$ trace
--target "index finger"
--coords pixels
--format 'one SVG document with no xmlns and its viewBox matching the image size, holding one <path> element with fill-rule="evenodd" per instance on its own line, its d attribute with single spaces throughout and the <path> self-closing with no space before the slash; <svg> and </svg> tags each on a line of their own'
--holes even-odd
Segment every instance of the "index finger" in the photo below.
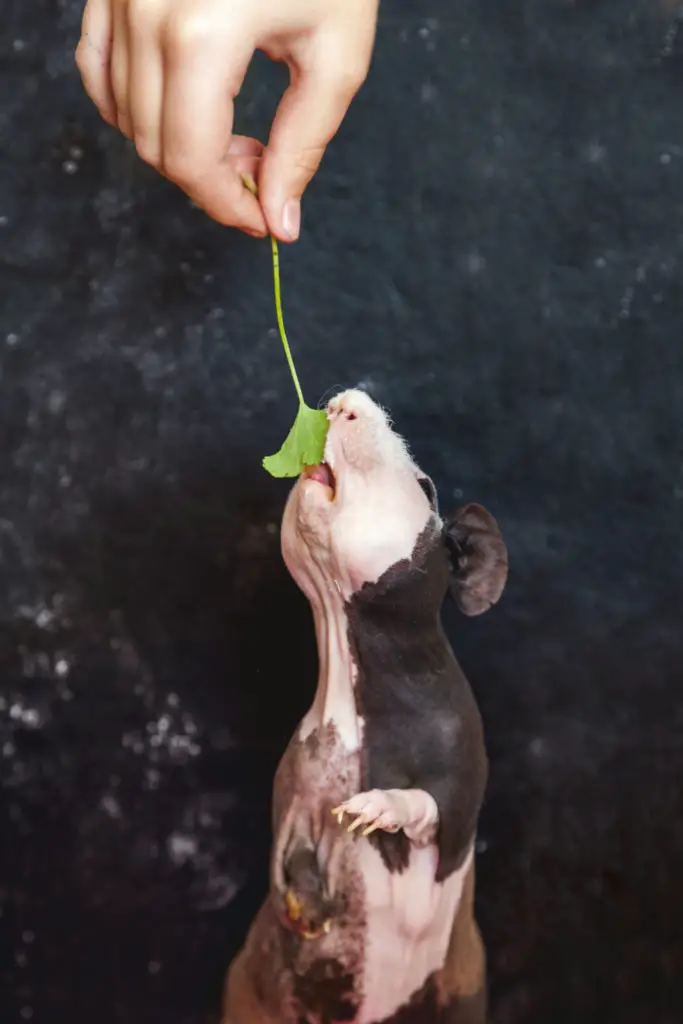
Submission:
<svg viewBox="0 0 683 1024">
<path fill-rule="evenodd" d="M 266 234 L 266 225 L 258 200 L 245 189 L 236 168 L 228 157 L 234 118 L 234 99 L 241 85 L 254 48 L 241 32 L 217 32 L 213 23 L 185 19 L 169 27 L 166 49 L 167 69 L 162 122 L 162 164 L 164 173 L 180 187 L 216 221 L 259 235 Z"/>
</svg>

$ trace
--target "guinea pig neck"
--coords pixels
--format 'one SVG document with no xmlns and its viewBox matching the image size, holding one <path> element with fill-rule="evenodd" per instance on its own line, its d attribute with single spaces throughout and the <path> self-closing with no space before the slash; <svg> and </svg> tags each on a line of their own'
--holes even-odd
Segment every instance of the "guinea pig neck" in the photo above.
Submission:
<svg viewBox="0 0 683 1024">
<path fill-rule="evenodd" d="M 357 667 L 350 648 L 348 633 L 349 627 L 345 603 L 339 586 L 325 573 L 320 571 L 310 574 L 308 594 L 314 618 L 319 664 L 319 671 L 316 693 L 312 704 L 301 725 L 301 739 L 328 723 L 333 725 L 345 747 L 350 751 L 359 750 L 362 740 L 362 724 L 357 711 L 355 693 Z"/>
</svg>

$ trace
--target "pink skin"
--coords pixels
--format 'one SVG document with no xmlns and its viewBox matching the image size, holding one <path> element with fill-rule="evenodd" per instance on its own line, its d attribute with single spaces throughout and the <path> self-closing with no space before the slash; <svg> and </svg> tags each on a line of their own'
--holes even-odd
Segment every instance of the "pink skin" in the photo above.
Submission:
<svg viewBox="0 0 683 1024">
<path fill-rule="evenodd" d="M 317 593 L 311 590 L 311 559 L 317 564 L 327 586 L 334 586 L 346 600 L 366 582 L 375 582 L 389 566 L 411 554 L 416 540 L 432 513 L 427 499 L 418 482 L 420 472 L 407 451 L 403 442 L 392 430 L 385 413 L 364 392 L 349 390 L 334 398 L 328 405 L 329 428 L 322 467 L 314 467 L 304 472 L 290 494 L 283 520 L 282 533 L 283 556 L 292 576 L 309 599 L 314 603 Z M 330 486 L 330 472 L 334 480 L 334 488 Z"/>
<path fill-rule="evenodd" d="M 361 745 L 363 724 L 354 713 L 352 691 L 355 675 L 345 644 L 346 621 L 343 603 L 366 582 L 374 582 L 394 563 L 409 556 L 433 512 L 417 478 L 422 475 L 400 438 L 393 432 L 385 413 L 363 392 L 351 390 L 336 396 L 328 405 L 329 428 L 323 465 L 306 469 L 291 492 L 283 518 L 282 539 L 283 556 L 291 574 L 312 605 L 321 660 L 319 685 L 315 703 L 303 725 L 304 733 L 327 721 L 335 721 L 349 750 Z M 432 842 L 439 821 L 435 800 L 424 791 L 372 791 L 358 794 L 333 810 L 341 825 L 346 814 L 352 818 L 349 831 L 361 827 L 364 835 L 378 828 L 392 832 L 402 829 L 418 847 Z"/>
<path fill-rule="evenodd" d="M 184 190 L 191 199 L 217 221 L 260 237 L 270 231 L 282 241 L 291 242 L 299 236 L 302 197 L 368 72 L 375 36 L 379 0 L 159 0 L 86 0 L 76 59 L 85 89 L 105 120 L 133 141 L 140 157 Z M 266 146 L 258 139 L 233 134 L 237 98 L 256 50 L 288 67 L 290 82 L 277 107 Z M 241 175 L 249 172 L 259 183 L 259 200 L 243 187 Z"/>
<path fill-rule="evenodd" d="M 292 488 L 282 521 L 282 551 L 289 571 L 312 605 L 320 670 L 314 699 L 281 761 L 274 784 L 274 832 L 270 892 L 229 975 L 223 1024 L 294 1024 L 301 1019 L 291 994 L 298 978 L 318 962 L 338 963 L 354 977 L 360 1001 L 352 1024 L 372 1024 L 389 1019 L 444 968 L 474 853 L 471 846 L 463 864 L 442 881 L 436 879 L 439 854 L 436 839 L 439 815 L 435 800 L 423 789 L 361 791 L 365 723 L 355 698 L 358 669 L 350 646 L 347 601 L 366 583 L 376 582 L 392 564 L 412 556 L 416 541 L 436 515 L 419 481 L 423 476 L 380 408 L 366 394 L 353 390 L 338 395 L 327 406 L 330 423 L 323 464 L 306 470 Z M 299 920 L 287 922 L 288 852 L 298 844 L 313 845 L 328 895 L 344 906 L 340 919 L 335 914 L 309 942 L 292 946 L 282 941 L 283 927 L 300 929 Z M 378 848 L 368 837 L 375 829 L 405 833 L 413 846 L 404 871 L 389 871 Z"/>
<path fill-rule="evenodd" d="M 396 832 L 402 829 L 411 841 L 418 846 L 425 846 L 433 840 L 438 822 L 438 808 L 433 798 L 423 790 L 393 790 L 388 791 L 376 790 L 358 794 L 332 810 L 341 825 L 345 814 L 354 817 L 347 829 L 350 832 L 361 826 L 363 830 L 362 835 L 367 836 L 378 828 L 388 832 Z"/>
</svg>

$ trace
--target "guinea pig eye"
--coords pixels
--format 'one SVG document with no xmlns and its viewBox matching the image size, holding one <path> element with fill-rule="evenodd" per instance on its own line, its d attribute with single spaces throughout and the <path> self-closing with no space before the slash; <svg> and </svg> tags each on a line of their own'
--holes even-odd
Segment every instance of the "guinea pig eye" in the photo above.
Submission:
<svg viewBox="0 0 683 1024">
<path fill-rule="evenodd" d="M 433 510 L 436 510 L 437 502 L 437 495 L 435 486 L 430 477 L 419 477 L 418 482 L 429 502 Z"/>
</svg>

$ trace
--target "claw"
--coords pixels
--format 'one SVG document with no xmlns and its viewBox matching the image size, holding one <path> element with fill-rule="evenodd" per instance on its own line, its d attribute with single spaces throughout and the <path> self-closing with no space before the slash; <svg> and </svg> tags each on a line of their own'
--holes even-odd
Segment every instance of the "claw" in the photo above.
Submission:
<svg viewBox="0 0 683 1024">
<path fill-rule="evenodd" d="M 347 827 L 347 832 L 352 834 L 359 826 L 367 824 L 368 803 L 362 809 L 360 814 L 355 817 Z M 385 827 L 382 823 L 382 819 L 387 812 L 384 812 L 379 814 L 375 821 L 370 823 L 358 834 L 363 836 L 367 836 L 377 830 Z M 339 825 L 344 824 L 344 816 L 353 813 L 343 804 L 331 809 L 331 813 L 336 817 Z M 393 829 L 387 826 L 387 831 L 397 831 L 396 827 Z"/>
<path fill-rule="evenodd" d="M 345 811 L 344 807 L 340 805 L 340 806 L 331 809 L 331 814 L 337 818 L 337 822 L 340 826 L 343 822 Z"/>
<path fill-rule="evenodd" d="M 319 929 L 306 929 L 301 932 L 302 937 L 308 940 L 320 938 L 323 934 L 329 934 L 331 927 L 331 921 L 327 919 Z"/>
<path fill-rule="evenodd" d="M 363 819 L 363 815 L 361 814 L 353 820 L 351 824 L 348 826 L 347 831 L 349 833 L 353 831 L 362 823 Z"/>
<path fill-rule="evenodd" d="M 289 919 L 293 922 L 297 922 L 301 918 L 302 910 L 302 906 L 300 901 L 294 892 L 290 889 L 288 889 L 285 895 L 285 900 Z"/>
</svg>

